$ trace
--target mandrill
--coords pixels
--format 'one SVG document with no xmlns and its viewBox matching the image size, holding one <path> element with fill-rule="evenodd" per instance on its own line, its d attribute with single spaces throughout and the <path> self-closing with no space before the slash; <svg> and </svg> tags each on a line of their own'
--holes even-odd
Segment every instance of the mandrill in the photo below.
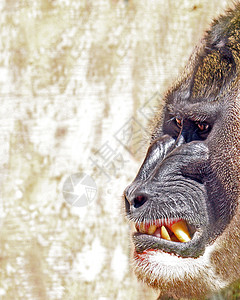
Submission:
<svg viewBox="0 0 240 300">
<path fill-rule="evenodd" d="M 232 10 L 227 11 L 225 15 L 214 21 L 193 53 L 181 77 L 165 95 L 163 110 L 154 127 L 146 157 L 134 181 L 126 188 L 124 195 L 127 218 L 133 223 L 135 229 L 132 236 L 134 247 L 133 259 L 135 272 L 138 278 L 160 292 L 159 299 L 170 297 L 175 299 L 184 298 L 199 298 L 210 295 L 240 279 L 240 111 L 240 3 Z"/>
</svg>

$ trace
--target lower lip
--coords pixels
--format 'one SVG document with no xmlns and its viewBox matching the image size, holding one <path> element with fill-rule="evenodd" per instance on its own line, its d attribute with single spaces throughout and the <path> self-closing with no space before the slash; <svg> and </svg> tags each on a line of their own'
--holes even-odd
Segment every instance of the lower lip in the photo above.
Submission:
<svg viewBox="0 0 240 300">
<path fill-rule="evenodd" d="M 155 255 L 153 254 L 161 253 L 165 253 L 167 254 L 179 256 L 179 254 L 177 254 L 169 249 L 169 251 L 164 250 L 159 247 L 155 248 L 156 247 L 152 248 L 142 249 L 143 251 L 136 250 L 136 249 L 134 246 L 134 257 L 136 260 L 143 261 L 149 260 L 149 257 Z M 184 243 L 170 241 L 150 235 L 142 234 L 138 232 L 134 232 L 133 235 L 133 237 L 136 233 L 139 236 L 145 236 L 149 239 L 152 239 L 153 244 L 159 244 L 157 243 L 165 244 L 165 247 L 167 243 L 169 245 L 171 242 L 171 246 L 178 247 L 183 244 L 186 244 Z M 135 243 L 133 243 L 134 245 L 135 246 Z"/>
</svg>

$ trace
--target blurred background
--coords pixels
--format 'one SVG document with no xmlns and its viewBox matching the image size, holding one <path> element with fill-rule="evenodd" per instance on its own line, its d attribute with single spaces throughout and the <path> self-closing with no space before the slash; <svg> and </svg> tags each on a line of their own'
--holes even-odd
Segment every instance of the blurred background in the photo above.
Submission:
<svg viewBox="0 0 240 300">
<path fill-rule="evenodd" d="M 124 211 L 121 197 L 124 189 L 133 179 L 146 152 L 152 119 L 157 106 L 161 108 L 162 96 L 184 66 L 194 46 L 199 40 L 211 21 L 229 5 L 232 1 L 204 0 L 155 1 L 143 0 L 2 0 L 0 4 L 0 94 L 1 98 L 0 119 L 1 192 L 0 203 L 0 299 L 73 299 L 116 300 L 156 299 L 157 294 L 137 281 L 131 270 L 129 256 L 131 252 L 129 237 L 129 225 L 124 218 Z M 231 289 L 214 299 L 238 299 L 236 290 Z"/>
</svg>

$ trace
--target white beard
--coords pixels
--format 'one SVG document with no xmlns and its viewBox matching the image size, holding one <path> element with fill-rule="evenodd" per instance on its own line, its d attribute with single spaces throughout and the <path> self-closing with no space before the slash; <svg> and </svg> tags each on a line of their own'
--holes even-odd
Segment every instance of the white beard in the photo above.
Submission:
<svg viewBox="0 0 240 300">
<path fill-rule="evenodd" d="M 212 255 L 216 247 L 214 243 L 214 245 L 206 247 L 205 254 L 197 258 L 184 258 L 171 254 L 160 251 L 147 251 L 140 255 L 141 258 L 137 258 L 138 254 L 134 256 L 134 261 L 133 265 L 136 273 L 139 278 L 151 286 L 169 295 L 176 297 L 187 297 L 191 296 L 198 297 L 202 293 L 212 293 L 227 286 L 228 282 L 221 279 L 216 272 L 214 265 L 211 261 Z"/>
</svg>

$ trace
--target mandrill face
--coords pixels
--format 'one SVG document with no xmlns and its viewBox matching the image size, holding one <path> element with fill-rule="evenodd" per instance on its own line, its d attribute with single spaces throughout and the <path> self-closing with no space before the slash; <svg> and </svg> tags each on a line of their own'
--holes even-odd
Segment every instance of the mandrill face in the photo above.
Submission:
<svg viewBox="0 0 240 300">
<path fill-rule="evenodd" d="M 236 9 L 213 23 L 212 28 L 205 36 L 201 44 L 192 56 L 188 67 L 181 78 L 165 96 L 165 104 L 160 120 L 155 126 L 145 159 L 133 183 L 128 186 L 124 193 L 127 218 L 132 222 L 134 228 L 132 238 L 134 247 L 133 260 L 137 277 L 160 291 L 160 296 L 171 296 L 177 299 L 182 297 L 189 298 L 193 297 L 197 298 L 225 287 L 240 278 L 240 213 L 238 203 L 240 199 L 240 80 L 240 5 Z"/>
</svg>

